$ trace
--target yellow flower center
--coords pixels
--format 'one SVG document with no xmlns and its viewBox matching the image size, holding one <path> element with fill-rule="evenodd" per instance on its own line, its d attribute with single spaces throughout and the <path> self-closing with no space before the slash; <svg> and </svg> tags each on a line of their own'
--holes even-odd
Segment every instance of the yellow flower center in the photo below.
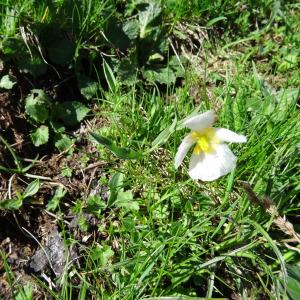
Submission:
<svg viewBox="0 0 300 300">
<path fill-rule="evenodd" d="M 210 153 L 214 151 L 214 145 L 219 143 L 219 141 L 216 136 L 213 128 L 209 127 L 201 131 L 194 131 L 192 132 L 192 136 L 196 142 L 196 145 L 193 151 L 194 154 L 198 155 L 202 152 L 206 153 Z"/>
</svg>

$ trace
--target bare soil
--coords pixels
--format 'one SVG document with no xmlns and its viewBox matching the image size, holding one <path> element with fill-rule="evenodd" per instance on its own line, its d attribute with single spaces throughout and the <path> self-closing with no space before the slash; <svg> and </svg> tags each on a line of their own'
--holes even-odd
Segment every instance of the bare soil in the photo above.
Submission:
<svg viewBox="0 0 300 300">
<path fill-rule="evenodd" d="M 105 175 L 104 169 L 105 164 L 100 161 L 98 151 L 87 138 L 87 126 L 82 124 L 80 128 L 74 130 L 72 134 L 78 137 L 72 155 L 65 153 L 59 153 L 52 145 L 38 148 L 32 145 L 29 135 L 31 127 L 22 110 L 22 90 L 16 90 L 0 93 L 0 134 L 14 150 L 24 165 L 27 165 L 34 162 L 33 167 L 28 170 L 30 176 L 41 176 L 41 187 L 36 195 L 22 206 L 19 211 L 8 211 L 0 210 L 0 298 L 11 299 L 13 295 L 12 286 L 24 286 L 27 282 L 36 287 L 34 276 L 41 276 L 49 281 L 50 286 L 60 274 L 64 266 L 66 255 L 72 257 L 76 261 L 76 249 L 71 249 L 71 256 L 70 249 L 65 249 L 61 232 L 63 227 L 67 228 L 68 234 L 79 240 L 84 240 L 88 243 L 92 243 L 96 237 L 101 238 L 95 226 L 98 221 L 90 215 L 84 215 L 91 226 L 91 239 L 84 238 L 85 233 L 80 232 L 77 222 L 78 216 L 71 212 L 71 208 L 77 199 L 82 199 L 88 195 L 100 192 L 105 198 L 107 187 L 99 185 L 99 178 Z M 0 170 L 0 201 L 10 199 L 15 196 L 17 192 L 22 192 L 33 179 L 27 176 L 14 172 Z M 58 186 L 63 186 L 67 193 L 60 206 L 62 218 L 58 219 L 57 215 L 46 210 L 46 205 L 53 196 L 55 191 Z M 10 170 L 16 167 L 11 154 L 5 145 L 0 140 L 0 165 Z M 72 172 L 72 177 L 65 177 L 61 174 L 62 168 L 69 168 Z M 81 159 L 84 153 L 89 153 L 89 162 L 84 164 Z M 35 291 L 35 297 L 42 296 L 42 291 Z M 54 264 L 59 260 L 62 268 L 57 272 L 59 268 Z M 102 126 L 96 120 L 94 126 Z M 35 161 L 37 154 L 39 158 Z"/>
</svg>

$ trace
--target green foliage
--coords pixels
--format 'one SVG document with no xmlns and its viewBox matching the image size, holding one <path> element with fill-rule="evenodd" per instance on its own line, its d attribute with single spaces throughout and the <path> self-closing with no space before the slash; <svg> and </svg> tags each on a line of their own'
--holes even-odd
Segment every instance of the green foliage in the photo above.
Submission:
<svg viewBox="0 0 300 300">
<path fill-rule="evenodd" d="M 116 84 L 116 79 L 114 75 L 112 70 L 107 62 L 104 59 L 103 64 L 103 66 L 104 74 L 110 90 L 111 92 L 115 92 L 117 87 Z"/>
<path fill-rule="evenodd" d="M 293 300 L 295 300 L 299 298 L 300 294 L 300 267 L 296 265 L 292 266 L 287 266 L 288 277 L 287 280 L 287 289 L 288 299 Z"/>
<path fill-rule="evenodd" d="M 135 151 L 128 148 L 119 147 L 112 141 L 106 137 L 104 137 L 98 134 L 92 133 L 91 134 L 91 135 L 98 143 L 103 145 L 107 147 L 110 151 L 118 157 L 122 159 L 138 159 L 141 157 L 141 153 L 139 153 Z"/>
<path fill-rule="evenodd" d="M 47 207 L 47 210 L 51 211 L 55 211 L 59 206 L 61 199 L 63 199 L 67 192 L 63 187 L 59 186 L 56 190 L 54 195 L 49 201 L 46 207 Z"/>
<path fill-rule="evenodd" d="M 31 138 L 33 142 L 33 144 L 37 147 L 44 144 L 48 142 L 49 138 L 49 129 L 47 126 L 43 125 L 39 127 L 32 133 L 31 134 Z"/>
<path fill-rule="evenodd" d="M 148 5 L 143 9 L 140 10 L 138 14 L 139 28 L 139 35 L 141 39 L 145 38 L 153 29 L 154 25 L 156 25 L 156 22 L 162 11 L 161 8 L 158 3 L 153 2 L 155 1 L 150 1 Z"/>
<path fill-rule="evenodd" d="M 2 42 L 0 46 L 0 50 L 4 55 L 5 62 L 10 63 L 8 62 L 13 62 L 21 72 L 30 74 L 35 78 L 40 76 L 46 73 L 47 69 L 47 65 L 41 56 L 40 52 L 36 47 L 28 48 L 26 44 L 20 37 L 16 36 L 17 37 L 5 37 Z"/>
<path fill-rule="evenodd" d="M 0 83 L 0 88 L 8 90 L 12 89 L 13 87 L 17 82 L 14 77 L 13 77 L 9 75 L 5 75 L 1 78 Z"/>
<path fill-rule="evenodd" d="M 282 50 L 282 61 L 278 66 L 277 71 L 280 72 L 284 72 L 289 70 L 297 66 L 300 61 L 300 59 L 298 51 L 293 50 L 289 51 L 289 50 L 285 48 L 283 52 Z"/>
<path fill-rule="evenodd" d="M 35 146 L 39 146 L 48 142 L 49 138 L 49 127 L 55 134 L 54 141 L 55 145 L 60 151 L 64 151 L 70 148 L 73 142 L 65 133 L 65 127 L 62 125 L 73 126 L 81 122 L 86 117 L 90 110 L 88 107 L 77 101 L 68 101 L 60 103 L 51 101 L 51 100 L 43 90 L 34 89 L 26 99 L 25 110 L 32 120 L 38 123 L 46 124 L 39 127 L 31 134 L 31 138 Z"/>
<path fill-rule="evenodd" d="M 110 246 L 104 245 L 103 247 L 97 246 L 92 249 L 91 250 L 90 255 L 91 259 L 95 261 L 100 267 L 105 267 L 114 254 L 114 252 L 111 248 Z"/>
<path fill-rule="evenodd" d="M 132 15 L 130 19 L 116 24 L 114 19 L 109 25 L 106 34 L 109 41 L 117 48 L 123 51 L 127 50 L 130 56 L 122 58 L 119 62 L 115 63 L 116 77 L 119 77 L 121 83 L 127 85 L 133 85 L 139 80 L 143 79 L 150 82 L 158 82 L 164 84 L 170 84 L 175 83 L 177 77 L 183 77 L 182 67 L 182 63 L 173 64 L 177 59 L 173 56 L 169 56 L 169 45 L 167 35 L 167 30 L 166 26 L 162 24 L 162 7 L 156 1 L 143 2 L 141 1 L 137 3 L 132 3 L 133 6 L 128 10 L 128 14 Z M 108 81 L 110 88 L 111 86 L 110 81 Z M 138 10 L 135 14 L 132 12 Z M 105 74 L 112 74 L 107 72 Z"/>
<path fill-rule="evenodd" d="M 139 209 L 139 205 L 137 201 L 133 201 L 134 198 L 133 197 L 132 191 L 119 191 L 115 202 L 116 207 L 123 208 L 127 210 L 133 210 L 138 211 Z"/>
<path fill-rule="evenodd" d="M 65 134 L 60 134 L 60 133 L 55 136 L 55 147 L 61 152 L 65 151 L 70 150 L 73 144 L 73 140 L 70 138 Z"/>
<path fill-rule="evenodd" d="M 110 194 L 108 201 L 108 205 L 113 205 L 115 202 L 117 198 L 118 194 L 118 192 L 123 190 L 124 174 L 120 173 L 117 173 L 113 174 L 109 182 Z"/>
<path fill-rule="evenodd" d="M 41 3 L 35 11 L 39 11 L 44 22 L 37 22 L 27 34 L 26 39 L 23 31 L 22 39 L 17 33 L 14 37 L 9 36 L 4 39 L 1 45 L 1 50 L 5 56 L 6 62 L 16 64 L 20 71 L 31 74 L 34 78 L 39 78 L 51 69 L 57 73 L 57 66 L 67 66 L 76 74 L 82 95 L 89 99 L 94 98 L 99 88 L 99 79 L 105 78 L 111 91 L 115 91 L 116 78 L 124 78 L 127 73 L 125 80 L 120 84 L 130 85 L 139 80 L 160 82 L 164 84 L 175 83 L 177 77 L 182 77 L 182 72 L 177 72 L 179 68 L 174 72 L 173 67 L 169 67 L 169 62 L 176 57 L 169 54 L 168 27 L 162 22 L 163 12 L 162 6 L 157 1 L 139 1 L 127 6 L 123 11 L 115 12 L 109 2 L 92 6 L 87 0 L 80 4 L 76 4 L 71 1 L 63 1 L 59 4 L 55 2 L 45 8 Z M 121 55 L 120 61 L 106 61 L 95 52 L 95 47 L 109 55 Z M 96 72 L 83 66 L 78 67 L 83 60 L 87 61 L 92 68 L 97 68 Z M 99 60 L 103 60 L 103 70 L 98 70 Z M 22 14 L 16 16 L 14 20 L 25 18 Z M 159 57 L 158 64 L 154 57 Z M 101 32 L 105 34 L 104 41 Z M 158 78 L 152 76 L 158 73 Z M 150 75 L 152 69 L 155 74 Z M 88 41 L 90 46 L 85 46 Z"/>
<path fill-rule="evenodd" d="M 61 171 L 61 175 L 64 177 L 70 178 L 72 175 L 72 169 L 68 167 L 64 167 Z"/>
<path fill-rule="evenodd" d="M 124 174 L 120 173 L 117 173 L 113 174 L 109 182 L 110 193 L 108 201 L 108 205 L 109 207 L 114 206 L 125 210 L 125 211 L 129 210 L 138 211 L 139 209 L 139 205 L 137 201 L 134 201 L 134 197 L 132 191 L 128 190 L 124 192 Z"/>
<path fill-rule="evenodd" d="M 87 199 L 87 204 L 86 211 L 89 213 L 91 213 L 98 217 L 100 217 L 102 212 L 107 206 L 107 204 L 103 201 L 99 195 L 92 195 L 94 196 L 89 196 Z"/>
<path fill-rule="evenodd" d="M 51 104 L 49 98 L 43 90 L 39 90 L 36 89 L 32 90 L 30 95 L 26 98 L 25 109 L 26 113 L 34 120 L 39 123 L 43 123 L 47 120 L 49 119 L 49 112 Z"/>
<path fill-rule="evenodd" d="M 73 60 L 75 53 L 75 46 L 74 41 L 67 36 L 63 31 L 61 27 L 61 23 L 56 23 L 54 22 L 41 27 L 41 29 L 38 28 L 38 34 L 40 37 L 40 41 L 43 46 L 49 60 L 52 63 L 63 66 L 70 64 Z"/>
<path fill-rule="evenodd" d="M 86 117 L 90 110 L 84 105 L 81 103 L 77 101 L 66 101 L 68 102 L 56 103 L 54 104 L 52 108 L 52 120 L 61 122 L 62 123 L 67 126 L 72 126 L 77 124 L 83 120 Z"/>
<path fill-rule="evenodd" d="M 177 57 L 173 56 L 169 61 L 167 66 L 162 66 L 157 64 L 156 67 L 150 68 L 146 68 L 142 70 L 143 75 L 148 81 L 153 82 L 157 81 L 163 84 L 170 84 L 175 83 L 177 78 L 179 77 L 183 77 L 184 73 L 184 70 L 181 63 L 183 62 L 178 61 Z"/>
<path fill-rule="evenodd" d="M 99 83 L 98 83 L 91 78 L 86 76 L 82 74 L 77 75 L 77 79 L 80 91 L 83 96 L 88 100 L 90 100 L 97 95 L 98 90 L 99 92 L 100 87 Z"/>
<path fill-rule="evenodd" d="M 193 0 L 189 1 L 167 0 L 163 2 L 167 14 L 171 16 L 176 21 L 187 20 L 191 22 L 194 20 L 204 26 L 213 26 L 219 28 L 226 35 L 233 35 L 237 36 L 246 35 L 255 30 L 257 25 L 260 28 L 264 26 L 274 18 L 278 14 L 282 13 L 280 3 L 279 1 L 266 1 L 262 2 L 254 0 L 255 1 L 241 0 L 237 6 L 236 1 L 231 0 L 219 1 L 211 1 Z"/>
<path fill-rule="evenodd" d="M 31 168 L 32 168 L 35 162 L 34 160 L 31 164 L 30 164 L 26 166 L 23 166 L 23 164 L 16 152 L 4 138 L 0 135 L 0 142 L 3 143 L 10 153 L 16 167 L 15 169 L 13 168 L 7 168 L 0 165 L 0 169 L 1 171 L 10 172 L 15 172 L 21 174 L 25 173 Z M 38 157 L 34 158 L 37 159 L 37 158 Z"/>
<path fill-rule="evenodd" d="M 33 298 L 33 290 L 31 285 L 30 284 L 26 284 L 16 295 L 14 299 L 17 300 L 32 300 Z"/>
<path fill-rule="evenodd" d="M 175 118 L 172 124 L 164 129 L 164 130 L 160 132 L 160 133 L 153 141 L 151 146 L 152 146 L 150 151 L 154 150 L 165 143 L 168 139 L 172 133 L 174 133 L 176 125 L 177 125 L 177 118 Z"/>
<path fill-rule="evenodd" d="M 27 187 L 24 192 L 23 195 L 24 198 L 27 198 L 36 194 L 38 191 L 40 187 L 40 183 L 38 179 L 37 179 L 33 181 L 27 186 Z"/>
<path fill-rule="evenodd" d="M 37 193 L 40 188 L 40 183 L 38 179 L 36 179 L 29 184 L 23 193 L 19 193 L 19 192 L 16 193 L 16 197 L 11 199 L 8 199 L 0 201 L 0 209 L 9 210 L 17 210 L 22 206 L 24 201 L 33 196 Z"/>
</svg>

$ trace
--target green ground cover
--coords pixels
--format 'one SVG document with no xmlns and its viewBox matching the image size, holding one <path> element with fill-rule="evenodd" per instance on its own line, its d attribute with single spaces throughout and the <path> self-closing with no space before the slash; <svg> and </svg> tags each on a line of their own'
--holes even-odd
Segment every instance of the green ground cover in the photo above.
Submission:
<svg viewBox="0 0 300 300">
<path fill-rule="evenodd" d="M 3 0 L 0 5 L 1 12 L 0 151 L 0 216 L 2 229 L 0 235 L 0 286 L 3 299 L 200 299 L 300 299 L 299 215 L 300 141 L 299 96 L 300 1 L 137 1 L 94 1 L 90 0 L 24 1 Z M 188 175 L 188 156 L 179 170 L 174 168 L 174 158 L 178 147 L 187 132 L 182 123 L 188 116 L 213 109 L 218 116 L 216 126 L 230 129 L 247 136 L 247 143 L 229 145 L 239 160 L 236 169 L 229 174 L 211 182 L 194 181 Z M 50 252 L 43 258 L 49 265 L 38 269 L 33 255 L 41 246 L 47 253 L 47 236 L 52 236 L 54 226 L 63 242 L 63 267 L 59 271 Z M 25 244 L 30 246 L 30 254 L 21 256 Z M 13 260 L 11 249 L 21 258 Z"/>
</svg>

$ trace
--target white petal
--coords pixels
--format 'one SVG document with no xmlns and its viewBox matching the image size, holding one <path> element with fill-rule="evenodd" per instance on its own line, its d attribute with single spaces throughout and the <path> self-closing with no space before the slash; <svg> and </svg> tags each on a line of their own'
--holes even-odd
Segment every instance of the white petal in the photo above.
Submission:
<svg viewBox="0 0 300 300">
<path fill-rule="evenodd" d="M 227 174 L 232 171 L 235 167 L 237 158 L 231 151 L 226 144 L 219 144 L 215 146 L 215 151 L 212 153 L 206 154 L 202 152 L 198 155 L 192 154 L 189 169 L 189 174 L 192 179 L 199 179 L 203 181 L 212 181 L 217 179 L 222 176 Z"/>
<path fill-rule="evenodd" d="M 215 130 L 216 136 L 220 141 L 225 142 L 246 143 L 247 139 L 244 135 L 240 135 L 230 130 L 223 128 L 216 128 Z"/>
<path fill-rule="evenodd" d="M 206 112 L 195 116 L 190 118 L 183 123 L 183 125 L 189 128 L 194 131 L 200 131 L 208 127 L 211 127 L 213 124 L 215 120 L 215 114 L 213 110 L 210 110 Z"/>
<path fill-rule="evenodd" d="M 175 168 L 177 169 L 182 162 L 184 158 L 189 150 L 193 145 L 195 143 L 195 139 L 194 138 L 193 139 L 191 134 L 189 134 L 183 139 L 177 151 L 175 158 Z"/>
</svg>

